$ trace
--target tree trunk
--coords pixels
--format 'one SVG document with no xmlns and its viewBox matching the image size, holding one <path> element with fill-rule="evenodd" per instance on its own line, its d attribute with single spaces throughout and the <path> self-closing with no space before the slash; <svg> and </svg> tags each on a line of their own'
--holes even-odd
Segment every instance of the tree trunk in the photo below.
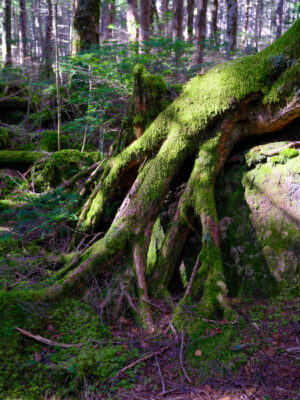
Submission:
<svg viewBox="0 0 300 400">
<path fill-rule="evenodd" d="M 228 53 L 232 52 L 236 50 L 237 42 L 237 31 L 238 13 L 238 9 L 237 0 L 226 0 L 227 10 L 227 28 L 226 35 L 227 47 L 227 51 Z"/>
<path fill-rule="evenodd" d="M 53 48 L 52 43 L 52 31 L 53 25 L 52 4 L 52 0 L 47 0 L 47 2 L 48 12 L 46 22 L 46 28 L 44 46 L 45 71 L 47 77 L 51 76 L 53 72 L 52 65 Z"/>
<path fill-rule="evenodd" d="M 278 0 L 276 11 L 276 39 L 278 39 L 282 34 L 282 26 L 283 8 L 283 0 Z"/>
<path fill-rule="evenodd" d="M 110 2 L 108 4 L 108 12 L 107 14 L 108 18 L 107 22 L 108 22 L 107 28 L 107 32 L 106 37 L 108 40 L 113 38 L 113 29 L 108 26 L 110 26 L 115 24 L 116 12 L 115 0 L 110 0 Z"/>
<path fill-rule="evenodd" d="M 160 14 L 161 12 L 160 20 L 159 29 L 162 36 L 164 36 L 169 37 L 169 33 L 168 24 L 169 18 L 168 14 L 169 8 L 169 0 L 161 0 L 161 5 Z"/>
<path fill-rule="evenodd" d="M 22 45 L 23 59 L 27 56 L 27 21 L 26 4 L 26 0 L 19 0 L 20 10 L 20 24 L 22 41 Z"/>
<path fill-rule="evenodd" d="M 201 249 L 198 256 L 193 281 L 189 287 L 190 293 L 200 318 L 223 314 L 229 321 L 234 316 L 226 298 L 227 288 L 222 263 L 214 188 L 215 182 L 233 147 L 238 141 L 251 135 L 258 135 L 278 131 L 300 116 L 300 91 L 293 88 L 299 87 L 300 29 L 300 19 L 291 29 L 278 40 L 259 54 L 238 59 L 212 68 L 204 76 L 197 76 L 186 84 L 181 95 L 158 116 L 140 137 L 118 155 L 104 161 L 97 169 L 98 181 L 82 210 L 77 228 L 85 232 L 105 231 L 104 237 L 93 244 L 82 253 L 72 253 L 66 256 L 66 265 L 53 279 L 53 286 L 34 295 L 45 301 L 69 295 L 91 279 L 107 270 L 117 273 L 132 268 L 130 287 L 135 288 L 140 300 L 139 313 L 142 322 L 151 329 L 154 323 L 149 306 L 149 296 L 160 296 L 168 294 L 168 284 L 178 269 L 182 258 L 182 252 L 190 230 L 196 230 L 195 221 L 202 225 L 198 232 L 201 239 Z M 165 217 L 163 243 L 157 250 L 157 261 L 150 271 L 147 267 L 147 256 L 156 222 Z M 175 311 L 174 320 L 180 325 L 188 322 L 184 308 L 185 295 Z M 107 205 L 119 201 L 119 208 L 112 219 L 107 212 Z M 272 60 L 284 52 L 286 60 L 280 67 Z M 169 196 L 173 196 L 174 206 L 169 208 L 166 218 L 166 206 Z"/>
<path fill-rule="evenodd" d="M 244 30 L 242 44 L 242 48 L 244 48 L 247 44 L 248 27 L 249 25 L 249 16 L 250 0 L 246 0 L 245 10 L 244 23 Z"/>
<path fill-rule="evenodd" d="M 183 0 L 173 0 L 173 16 L 172 35 L 174 40 L 179 39 L 177 40 L 182 40 L 183 34 Z"/>
<path fill-rule="evenodd" d="M 213 0 L 211 11 L 211 36 L 215 44 L 217 44 L 218 40 L 217 35 L 218 26 L 217 28 L 218 14 L 218 7 L 219 3 L 218 0 Z"/>
<path fill-rule="evenodd" d="M 11 21 L 11 0 L 5 0 L 4 5 L 4 15 L 3 28 L 5 36 L 4 44 L 3 48 L 5 49 L 5 53 L 4 64 L 7 68 L 12 66 L 12 53 L 11 44 L 12 40 Z"/>
<path fill-rule="evenodd" d="M 78 0 L 77 8 L 75 9 L 74 18 L 74 27 L 79 37 L 78 50 L 85 50 L 89 48 L 93 45 L 99 44 L 99 29 L 100 7 L 100 0 Z"/>
<path fill-rule="evenodd" d="M 192 61 L 192 65 L 195 66 L 199 65 L 203 63 L 205 43 L 206 33 L 206 25 L 207 11 L 207 7 L 208 1 L 206 0 L 199 0 L 199 5 L 198 12 L 196 20 L 196 27 L 195 44 L 195 48 Z"/>
<path fill-rule="evenodd" d="M 127 29 L 129 36 L 129 40 L 133 42 L 137 41 L 138 37 L 138 5 L 137 0 L 127 0 L 128 7 L 127 16 Z"/>
<path fill-rule="evenodd" d="M 150 36 L 150 1 L 148 0 L 141 0 L 140 3 L 140 33 L 139 31 L 140 37 L 140 42 L 143 42 L 149 40 Z"/>
<path fill-rule="evenodd" d="M 193 36 L 194 18 L 194 8 L 195 4 L 194 0 L 188 0 L 187 5 L 187 30 L 188 40 L 191 41 L 193 40 Z"/>
</svg>

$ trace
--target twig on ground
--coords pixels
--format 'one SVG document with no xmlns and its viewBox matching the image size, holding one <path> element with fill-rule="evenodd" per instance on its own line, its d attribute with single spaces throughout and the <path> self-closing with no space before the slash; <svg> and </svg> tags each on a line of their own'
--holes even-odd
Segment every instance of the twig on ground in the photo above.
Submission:
<svg viewBox="0 0 300 400">
<path fill-rule="evenodd" d="M 184 339 L 184 332 L 182 329 L 181 334 L 181 338 L 180 355 L 180 365 L 182 370 L 185 377 L 188 381 L 190 383 L 192 383 L 192 381 L 188 375 L 185 369 L 183 362 L 183 355 Z"/>
<path fill-rule="evenodd" d="M 85 343 L 71 344 L 59 343 L 43 337 L 39 335 L 35 335 L 30 332 L 17 327 L 14 329 L 20 333 L 25 336 L 33 339 L 37 341 L 45 344 L 51 346 L 56 346 L 64 348 L 78 347 L 82 347 Z"/>
<path fill-rule="evenodd" d="M 142 362 L 161 354 L 171 347 L 171 343 L 170 345 L 165 346 L 159 350 L 146 355 L 143 357 L 131 363 L 120 370 L 117 373 L 113 378 L 110 379 L 114 380 L 118 378 L 118 377 L 129 369 L 130 369 Z"/>
<path fill-rule="evenodd" d="M 160 375 L 161 384 L 162 388 L 162 392 L 165 392 L 165 383 L 164 378 L 161 371 L 160 365 L 157 354 L 155 357 L 155 358 L 157 366 L 159 377 Z"/>
</svg>

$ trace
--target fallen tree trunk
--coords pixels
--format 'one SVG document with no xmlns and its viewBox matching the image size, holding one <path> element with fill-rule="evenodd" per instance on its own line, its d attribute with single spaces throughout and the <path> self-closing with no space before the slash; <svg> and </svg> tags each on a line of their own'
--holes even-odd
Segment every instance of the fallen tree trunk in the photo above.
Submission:
<svg viewBox="0 0 300 400">
<path fill-rule="evenodd" d="M 168 292 L 168 285 L 180 260 L 180 256 L 189 232 L 195 229 L 194 222 L 199 220 L 201 227 L 198 231 L 202 244 L 199 256 L 199 269 L 194 274 L 189 291 L 200 306 L 201 313 L 211 316 L 221 313 L 229 319 L 232 315 L 232 311 L 226 299 L 227 287 L 223 270 L 219 240 L 218 218 L 214 194 L 215 181 L 235 144 L 245 137 L 278 131 L 300 116 L 300 19 L 290 30 L 272 45 L 257 55 L 241 58 L 215 67 L 203 76 L 197 76 L 186 85 L 182 93 L 146 130 L 143 135 L 117 156 L 106 161 L 102 166 L 102 173 L 92 195 L 83 208 L 77 229 L 87 232 L 94 232 L 103 227 L 108 203 L 118 199 L 120 206 L 103 238 L 94 244 L 57 274 L 54 285 L 40 294 L 45 298 L 56 298 L 67 294 L 77 289 L 93 275 L 98 275 L 103 271 L 114 267 L 115 261 L 125 254 L 128 258 L 124 270 L 132 267 L 132 273 L 140 300 L 139 306 L 141 322 L 150 327 L 154 326 L 148 296 L 162 296 Z M 165 222 L 165 235 L 159 250 L 156 262 L 151 271 L 147 270 L 147 256 L 155 222 L 162 216 L 168 196 L 179 188 L 175 206 Z M 74 260 L 74 253 L 68 259 Z"/>
</svg>

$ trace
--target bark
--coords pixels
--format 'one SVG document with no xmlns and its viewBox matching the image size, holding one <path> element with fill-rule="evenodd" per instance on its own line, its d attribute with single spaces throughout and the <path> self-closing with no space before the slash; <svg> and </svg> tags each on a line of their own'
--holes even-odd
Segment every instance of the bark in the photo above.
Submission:
<svg viewBox="0 0 300 400">
<path fill-rule="evenodd" d="M 174 40 L 179 39 L 177 40 L 182 40 L 183 34 L 183 0 L 173 0 L 173 16 L 172 35 Z"/>
<path fill-rule="evenodd" d="M 250 0 L 246 0 L 245 10 L 244 25 L 244 33 L 242 43 L 242 47 L 246 47 L 245 46 L 247 43 L 247 38 L 249 22 L 249 16 Z"/>
<path fill-rule="evenodd" d="M 134 42 L 137 41 L 138 35 L 138 7 L 137 0 L 127 0 L 128 7 L 127 16 L 127 29 L 129 36 L 129 40 Z"/>
<path fill-rule="evenodd" d="M 139 313 L 144 323 L 151 329 L 154 323 L 149 305 L 149 295 L 166 295 L 168 291 L 167 285 L 181 260 L 182 249 L 195 220 L 200 224 L 201 249 L 198 256 L 199 269 L 194 271 L 194 278 L 189 290 L 194 301 L 200 304 L 200 314 L 210 316 L 223 314 L 229 320 L 233 315 L 226 299 L 227 289 L 223 268 L 219 240 L 218 217 L 216 209 L 214 190 L 215 181 L 235 144 L 240 140 L 249 136 L 278 131 L 300 116 L 300 91 L 293 88 L 299 87 L 300 20 L 277 41 L 261 53 L 216 66 L 202 76 L 197 76 L 186 85 L 181 95 L 145 130 L 144 134 L 117 156 L 101 163 L 101 175 L 89 202 L 85 207 L 79 228 L 86 232 L 106 229 L 105 236 L 80 254 L 72 253 L 66 257 L 66 266 L 54 278 L 55 283 L 41 294 L 45 300 L 65 296 L 76 290 L 93 275 L 99 275 L 106 269 L 116 269 L 117 260 L 129 259 L 129 265 L 133 268 L 131 285 L 135 287 L 140 299 Z M 166 222 L 166 234 L 162 245 L 158 250 L 158 258 L 152 270 L 147 272 L 147 255 L 155 223 L 164 213 L 164 206 L 170 193 L 177 193 L 175 211 L 169 210 L 169 218 Z M 106 210 L 107 204 L 121 198 L 122 202 L 108 229 Z M 269 55 L 277 56 L 283 53 L 295 61 L 278 70 Z M 185 176 L 186 166 L 190 160 L 194 160 L 190 173 Z M 177 322 L 183 309 L 180 303 L 176 312 Z M 183 181 L 182 190 L 177 191 L 179 176 Z"/>
<path fill-rule="evenodd" d="M 23 60 L 27 55 L 27 21 L 26 4 L 26 0 L 21 0 L 19 1 L 20 9 L 20 24 L 21 32 L 22 42 Z"/>
<path fill-rule="evenodd" d="M 106 37 L 108 40 L 113 38 L 113 29 L 109 28 L 110 25 L 114 25 L 115 24 L 116 12 L 115 0 L 110 0 L 109 4 L 108 5 L 108 19 L 107 32 Z"/>
<path fill-rule="evenodd" d="M 218 40 L 217 38 L 217 34 L 218 26 L 217 28 L 218 14 L 218 8 L 219 4 L 218 0 L 213 0 L 212 4 L 211 13 L 211 36 L 215 44 L 217 44 Z"/>
<path fill-rule="evenodd" d="M 47 5 L 48 9 L 47 10 L 48 12 L 46 20 L 46 30 L 45 35 L 44 50 L 45 68 L 45 72 L 47 77 L 51 76 L 53 72 L 52 65 L 53 48 L 52 41 L 53 20 L 52 5 L 52 0 L 47 0 Z"/>
<path fill-rule="evenodd" d="M 162 36 L 166 35 L 166 37 L 169 37 L 168 21 L 169 21 L 168 13 L 169 9 L 169 0 L 163 0 L 161 1 L 161 5 L 160 14 L 161 14 L 160 19 L 159 29 Z"/>
<path fill-rule="evenodd" d="M 5 59 L 4 64 L 7 68 L 8 67 L 12 66 L 12 53 L 11 44 L 12 40 L 11 21 L 11 0 L 5 0 L 4 5 L 4 17 L 3 26 L 5 37 L 5 41 L 4 45 L 5 51 Z"/>
<path fill-rule="evenodd" d="M 191 41 L 192 41 L 193 37 L 194 17 L 194 8 L 195 4 L 194 0 L 188 0 L 187 5 L 187 30 L 188 40 Z"/>
<path fill-rule="evenodd" d="M 227 52 L 232 52 L 236 50 L 237 42 L 237 31 L 238 13 L 238 9 L 237 0 L 226 0 L 227 12 L 227 25 L 226 36 L 227 48 Z"/>
<path fill-rule="evenodd" d="M 100 0 L 79 0 L 74 14 L 74 27 L 77 33 L 79 38 L 79 42 L 77 46 L 77 50 L 84 50 L 90 48 L 91 46 L 99 44 L 99 29 L 100 7 Z"/>
<path fill-rule="evenodd" d="M 276 39 L 278 39 L 282 34 L 282 28 L 283 10 L 283 0 L 278 0 L 276 11 Z"/>
<path fill-rule="evenodd" d="M 140 42 L 143 42 L 149 40 L 150 36 L 150 5 L 151 5 L 149 0 L 141 0 L 140 3 L 140 33 L 139 31 L 140 38 Z"/>
<path fill-rule="evenodd" d="M 262 20 L 263 6 L 263 0 L 258 0 L 256 8 L 255 28 L 255 39 L 256 47 L 258 50 L 259 46 L 259 41 L 261 37 Z"/>
<path fill-rule="evenodd" d="M 199 65 L 203 63 L 205 45 L 206 31 L 206 27 L 207 9 L 208 1 L 206 0 L 199 0 L 199 6 L 196 21 L 195 48 L 192 61 L 192 65 L 194 66 Z"/>
<path fill-rule="evenodd" d="M 156 2 L 156 0 L 150 0 L 150 21 L 151 35 L 153 35 L 155 31 L 156 26 L 159 25 L 159 17 Z"/>
</svg>

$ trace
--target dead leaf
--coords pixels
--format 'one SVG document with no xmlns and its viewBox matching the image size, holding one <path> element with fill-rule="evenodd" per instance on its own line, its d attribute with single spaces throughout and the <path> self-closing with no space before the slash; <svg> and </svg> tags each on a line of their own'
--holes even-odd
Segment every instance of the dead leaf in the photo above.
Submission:
<svg viewBox="0 0 300 400">
<path fill-rule="evenodd" d="M 231 400 L 231 397 L 229 396 L 224 396 L 226 397 L 223 397 L 219 400 Z"/>
<path fill-rule="evenodd" d="M 42 359 L 41 355 L 37 352 L 34 354 L 34 358 L 35 362 L 39 363 Z"/>
<path fill-rule="evenodd" d="M 198 348 L 195 352 L 195 356 L 200 357 L 202 356 L 202 351 L 199 349 Z"/>
<path fill-rule="evenodd" d="M 143 385 L 139 384 L 138 383 L 135 387 L 136 392 L 142 392 L 144 389 Z"/>
<path fill-rule="evenodd" d="M 148 348 L 149 347 L 149 343 L 145 342 L 141 340 L 141 343 L 140 341 L 142 348 Z"/>
<path fill-rule="evenodd" d="M 51 332 L 55 331 L 55 327 L 54 329 L 53 325 L 49 324 L 47 327 L 47 329 L 50 333 Z"/>
<path fill-rule="evenodd" d="M 276 352 L 274 348 L 272 347 L 268 347 L 263 350 L 265 354 L 269 356 L 270 357 L 274 357 L 274 356 Z"/>
<path fill-rule="evenodd" d="M 246 388 L 246 393 L 248 397 L 249 397 L 255 394 L 256 393 L 256 389 L 255 387 L 251 387 L 247 389 Z"/>
<path fill-rule="evenodd" d="M 129 321 L 124 317 L 123 316 L 120 318 L 120 322 L 123 324 L 128 324 Z"/>
</svg>

